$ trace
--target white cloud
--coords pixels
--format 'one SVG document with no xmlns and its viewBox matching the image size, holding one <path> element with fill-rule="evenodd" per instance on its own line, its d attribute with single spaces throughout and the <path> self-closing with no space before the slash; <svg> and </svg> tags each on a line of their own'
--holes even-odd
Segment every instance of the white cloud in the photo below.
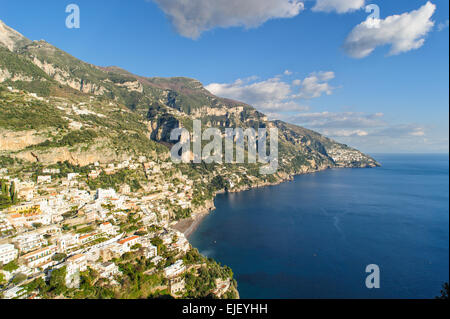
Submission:
<svg viewBox="0 0 450 319">
<path fill-rule="evenodd" d="M 336 77 L 335 76 L 334 72 L 320 72 L 318 73 L 314 73 L 306 78 L 301 82 L 296 82 L 295 84 L 301 85 L 301 90 L 297 97 L 299 98 L 306 99 L 318 98 L 325 94 L 327 95 L 331 95 L 334 89 L 328 82 Z"/>
<path fill-rule="evenodd" d="M 354 28 L 347 38 L 344 45 L 344 50 L 351 56 L 355 58 L 364 58 L 371 54 L 378 46 L 391 45 L 390 55 L 395 55 L 422 47 L 425 41 L 425 36 L 432 30 L 434 23 L 431 19 L 437 7 L 429 1 L 426 4 L 417 10 L 402 14 L 390 16 L 385 19 L 377 20 L 379 27 L 374 27 L 373 20 L 367 20 Z"/>
<path fill-rule="evenodd" d="M 300 113 L 292 117 L 291 119 L 295 124 L 304 125 L 316 129 L 325 129 L 329 132 L 336 132 L 344 130 L 351 130 L 355 132 L 359 130 L 366 130 L 369 128 L 376 128 L 383 127 L 386 125 L 383 119 L 384 114 L 380 113 L 372 114 L 368 114 L 357 112 L 344 112 L 340 113 L 330 112 L 318 112 L 314 113 Z M 330 135 L 334 135 L 334 133 Z"/>
<path fill-rule="evenodd" d="M 365 4 L 365 0 L 317 0 L 315 6 L 311 9 L 314 11 L 330 12 L 334 11 L 338 13 L 345 13 L 357 10 L 362 8 Z"/>
<path fill-rule="evenodd" d="M 224 83 L 225 84 L 215 83 L 210 84 L 205 88 L 212 93 L 219 96 L 245 102 L 254 106 L 261 111 L 303 111 L 307 109 L 307 107 L 301 105 L 293 100 L 292 88 L 290 84 L 283 81 L 278 77 L 275 77 L 267 80 L 256 82 L 239 79 L 230 84 Z"/>
<path fill-rule="evenodd" d="M 286 116 L 278 114 L 278 118 L 287 120 L 295 124 L 303 126 L 317 131 L 327 136 L 336 138 L 341 137 L 366 137 L 379 138 L 412 139 L 426 136 L 426 128 L 417 124 L 391 124 L 385 121 L 383 113 L 370 114 L 359 112 L 318 112 L 314 113 L 299 113 L 293 116 Z"/>
<path fill-rule="evenodd" d="M 446 22 L 439 23 L 438 27 L 438 31 L 442 31 L 448 28 L 449 26 L 449 20 L 444 21 Z"/>
<path fill-rule="evenodd" d="M 353 136 L 362 137 L 367 136 L 370 134 L 366 131 L 362 130 L 348 130 L 342 129 L 344 130 L 340 130 L 330 131 L 326 130 L 322 131 L 323 134 L 327 136 L 340 137 L 355 137 Z"/>
<path fill-rule="evenodd" d="M 299 0 L 154 0 L 169 18 L 179 34 L 186 37 L 196 39 L 205 31 L 218 27 L 224 28 L 238 26 L 243 26 L 247 28 L 258 27 L 270 19 L 283 18 L 291 18 L 296 16 L 305 9 L 303 2 Z"/>
<path fill-rule="evenodd" d="M 257 81 L 257 77 L 253 77 L 245 79 L 239 79 L 232 83 L 212 83 L 205 88 L 215 95 L 245 102 L 257 108 L 258 110 L 271 113 L 276 112 L 282 112 L 305 111 L 310 108 L 298 102 L 301 100 L 317 98 L 325 94 L 330 95 L 334 88 L 327 83 L 335 77 L 334 72 L 318 72 L 312 74 L 303 80 L 295 80 L 291 83 L 283 81 L 282 76 L 276 76 L 267 80 Z M 294 73 L 289 71 L 283 73 L 287 76 Z"/>
</svg>

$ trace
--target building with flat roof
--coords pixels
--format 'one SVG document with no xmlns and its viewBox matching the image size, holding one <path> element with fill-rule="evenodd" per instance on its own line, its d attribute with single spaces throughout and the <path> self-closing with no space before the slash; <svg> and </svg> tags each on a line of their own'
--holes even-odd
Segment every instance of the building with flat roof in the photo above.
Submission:
<svg viewBox="0 0 450 319">
<path fill-rule="evenodd" d="M 18 256 L 18 250 L 11 244 L 2 244 L 4 245 L 0 245 L 0 264 L 1 262 L 4 266 L 5 265 L 15 260 Z"/>
</svg>

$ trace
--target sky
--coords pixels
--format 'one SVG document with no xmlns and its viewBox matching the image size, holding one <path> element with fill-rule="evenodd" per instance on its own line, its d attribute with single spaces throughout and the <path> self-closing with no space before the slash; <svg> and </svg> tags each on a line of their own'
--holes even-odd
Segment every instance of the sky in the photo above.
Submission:
<svg viewBox="0 0 450 319">
<path fill-rule="evenodd" d="M 43 39 L 82 60 L 100 66 L 118 66 L 142 76 L 183 76 L 199 79 L 213 94 L 239 100 L 252 105 L 273 119 L 280 119 L 312 129 L 368 153 L 449 153 L 449 0 L 207 0 L 74 0 L 70 1 L 52 0 L 33 1 L 25 0 L 0 0 L 0 20 L 32 40 Z M 66 28 L 66 6 L 73 3 L 80 8 L 80 28 Z"/>
</svg>

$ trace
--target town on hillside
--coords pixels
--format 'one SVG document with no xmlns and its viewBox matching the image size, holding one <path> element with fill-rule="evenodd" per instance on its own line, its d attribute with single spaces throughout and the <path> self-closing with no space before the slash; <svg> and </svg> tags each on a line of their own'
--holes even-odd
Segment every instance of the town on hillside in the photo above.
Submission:
<svg viewBox="0 0 450 319">
<path fill-rule="evenodd" d="M 193 182 L 179 171 L 169 162 L 156 163 L 142 156 L 114 164 L 103 164 L 95 163 L 88 168 L 81 169 L 68 163 L 60 163 L 48 168 L 40 167 L 37 172 L 22 174 L 18 178 L 5 167 L 0 168 L 1 191 L 0 196 L 0 291 L 2 298 L 12 299 L 35 298 L 154 298 L 162 296 L 170 296 L 176 298 L 237 298 L 236 284 L 231 270 L 201 255 L 189 243 L 184 234 L 173 227 L 179 220 L 191 216 L 194 187 Z M 133 192 L 133 184 L 104 182 L 119 172 L 134 172 L 139 170 L 143 172 L 151 182 L 145 192 Z M 114 187 L 102 188 L 106 184 Z"/>
</svg>

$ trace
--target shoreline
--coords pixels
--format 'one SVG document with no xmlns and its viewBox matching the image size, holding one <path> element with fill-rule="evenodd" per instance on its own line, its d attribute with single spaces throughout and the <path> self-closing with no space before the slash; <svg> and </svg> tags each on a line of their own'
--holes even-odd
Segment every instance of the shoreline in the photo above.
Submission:
<svg viewBox="0 0 450 319">
<path fill-rule="evenodd" d="M 353 168 L 351 167 L 323 167 L 317 169 L 313 171 L 309 171 L 303 172 L 297 174 L 291 175 L 280 176 L 280 180 L 275 182 L 269 183 L 271 182 L 253 185 L 230 191 L 224 191 L 224 190 L 216 192 L 213 199 L 209 201 L 189 218 L 182 220 L 178 221 L 173 227 L 185 235 L 187 239 L 196 231 L 206 216 L 216 209 L 215 204 L 215 199 L 218 194 L 231 193 L 238 193 L 248 191 L 254 189 L 276 186 L 290 181 L 293 181 L 296 177 L 304 175 L 317 173 L 329 170 L 330 169 L 336 169 Z M 359 168 L 362 169 L 363 167 Z"/>
<path fill-rule="evenodd" d="M 233 193 L 238 193 L 260 188 L 275 186 L 291 181 L 293 181 L 296 176 L 298 176 L 320 172 L 329 169 L 327 166 L 326 168 L 318 169 L 314 171 L 307 172 L 303 172 L 298 174 L 292 175 L 286 175 L 282 177 L 280 175 L 280 180 L 270 183 L 270 182 L 253 185 L 230 191 L 219 191 L 214 194 L 214 198 L 208 202 L 189 218 L 179 221 L 172 227 L 181 232 L 185 235 L 187 239 L 196 231 L 206 216 L 216 209 L 215 204 L 215 199 L 218 194 Z"/>
<path fill-rule="evenodd" d="M 182 220 L 178 222 L 173 227 L 177 230 L 184 234 L 187 239 L 195 232 L 200 225 L 204 218 L 210 214 L 210 210 L 209 212 L 198 213 L 198 214 L 187 219 Z"/>
</svg>

